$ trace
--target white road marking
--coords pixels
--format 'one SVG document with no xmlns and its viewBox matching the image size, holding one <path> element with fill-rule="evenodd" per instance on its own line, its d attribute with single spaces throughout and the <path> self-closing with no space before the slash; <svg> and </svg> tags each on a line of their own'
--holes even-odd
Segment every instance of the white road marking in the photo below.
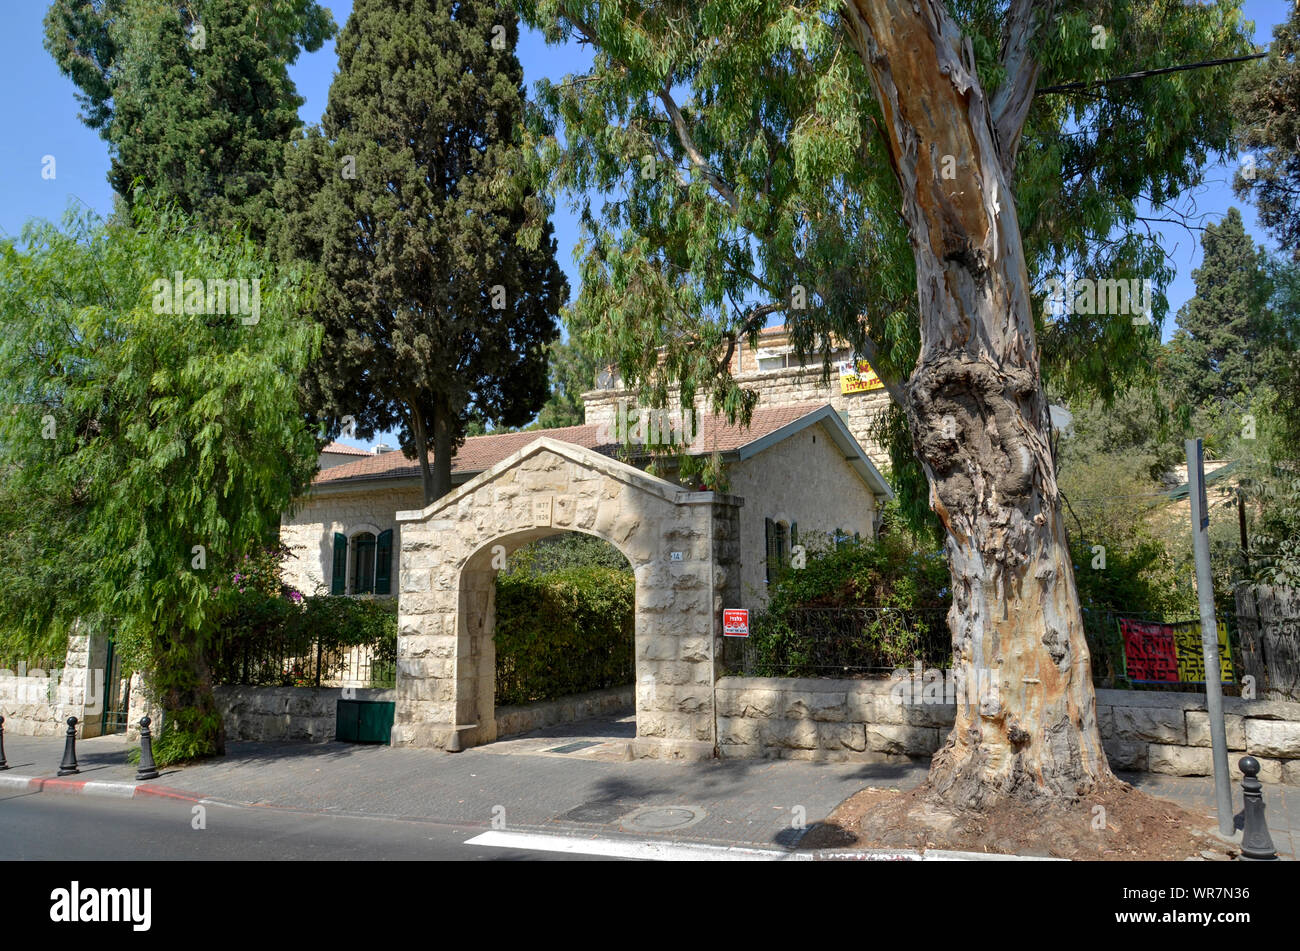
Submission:
<svg viewBox="0 0 1300 951">
<path fill-rule="evenodd" d="M 464 844 L 538 851 L 592 855 L 608 857 L 664 861 L 771 861 L 807 859 L 812 857 L 785 851 L 699 844 L 572 837 L 555 835 L 492 830 L 481 834 L 469 840 Z"/>
</svg>

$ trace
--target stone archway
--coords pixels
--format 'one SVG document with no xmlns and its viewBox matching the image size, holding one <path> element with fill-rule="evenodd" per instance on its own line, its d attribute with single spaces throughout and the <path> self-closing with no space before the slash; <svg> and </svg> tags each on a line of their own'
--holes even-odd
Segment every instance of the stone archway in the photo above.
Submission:
<svg viewBox="0 0 1300 951">
<path fill-rule="evenodd" d="M 721 648 L 721 610 L 739 603 L 738 499 L 711 492 L 693 492 L 583 447 L 542 437 L 423 510 L 396 513 L 401 529 L 397 702 L 392 744 L 456 749 L 491 742 L 496 738 L 493 643 L 495 576 L 502 555 L 534 539 L 565 531 L 580 531 L 605 539 L 620 550 L 632 566 L 636 582 L 635 634 L 637 738 L 633 746 L 637 756 L 699 759 L 715 755 L 714 685 Z"/>
</svg>

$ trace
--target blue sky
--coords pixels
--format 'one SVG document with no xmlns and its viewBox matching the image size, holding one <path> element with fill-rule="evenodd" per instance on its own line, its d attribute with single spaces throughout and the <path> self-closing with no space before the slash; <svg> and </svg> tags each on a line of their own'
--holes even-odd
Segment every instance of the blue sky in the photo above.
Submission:
<svg viewBox="0 0 1300 951">
<path fill-rule="evenodd" d="M 0 127 L 7 131 L 0 143 L 0 234 L 16 236 L 31 216 L 59 220 L 70 201 L 81 201 L 102 214 L 112 210 L 112 193 L 105 178 L 109 165 L 105 143 L 79 120 L 74 85 L 60 74 L 42 45 L 42 20 L 47 4 L 41 0 L 7 0 L 0 11 L 0 63 L 4 63 L 0 88 Z M 518 52 L 529 85 L 546 76 L 555 79 L 583 70 L 590 61 L 590 52 L 575 44 L 549 48 L 536 33 L 524 32 Z M 1247 227 L 1258 242 L 1271 246 L 1257 222 L 1253 207 L 1231 195 L 1231 170 L 1219 165 L 1207 172 L 1210 181 L 1194 195 L 1183 196 L 1202 222 L 1218 221 L 1231 206 L 1240 207 Z M 332 42 L 315 53 L 302 55 L 290 72 L 305 102 L 300 115 L 308 124 L 320 120 L 337 62 Z M 1166 339 L 1171 332 L 1178 307 L 1194 293 L 1192 270 L 1199 262 L 1199 247 L 1194 235 L 1177 226 L 1160 227 L 1178 273 L 1168 292 L 1172 310 L 1164 328 Z M 578 283 L 572 252 L 578 238 L 576 220 L 561 197 L 554 220 L 561 261 L 576 294 Z M 1269 42 L 1273 27 L 1287 16 L 1289 0 L 1245 0 L 1246 17 L 1256 22 L 1255 42 Z M 351 10 L 351 0 L 323 0 L 341 27 Z M 42 160 L 45 155 L 55 156 L 56 176 L 52 181 L 41 177 Z"/>
</svg>

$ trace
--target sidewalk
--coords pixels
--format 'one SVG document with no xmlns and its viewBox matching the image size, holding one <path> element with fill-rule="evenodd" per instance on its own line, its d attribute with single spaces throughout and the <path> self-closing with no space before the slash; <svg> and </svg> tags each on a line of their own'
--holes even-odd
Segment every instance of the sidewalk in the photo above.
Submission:
<svg viewBox="0 0 1300 951">
<path fill-rule="evenodd" d="M 597 743 L 621 735 L 619 723 L 588 721 L 458 753 L 347 744 L 230 744 L 226 758 L 163 771 L 157 780 L 138 785 L 124 755 L 131 746 L 118 736 L 78 741 L 79 774 L 44 789 L 130 796 L 159 795 L 341 815 L 399 818 L 491 828 L 495 816 L 506 828 L 593 836 L 625 835 L 771 849 L 793 847 L 801 835 L 800 820 L 810 828 L 850 795 L 867 786 L 911 788 L 925 780 L 924 764 L 821 764 L 783 760 L 718 761 L 686 764 L 620 760 L 606 753 L 616 745 Z M 27 778 L 53 779 L 62 755 L 63 738 L 5 736 L 8 771 L 0 772 L 0 798 Z M 1174 800 L 1215 824 L 1212 779 L 1125 774 L 1122 778 L 1155 795 Z M 1269 823 L 1277 851 L 1293 858 L 1300 836 L 1300 789 L 1270 785 L 1265 791 Z M 1240 811 L 1240 788 L 1234 787 L 1234 807 Z"/>
</svg>

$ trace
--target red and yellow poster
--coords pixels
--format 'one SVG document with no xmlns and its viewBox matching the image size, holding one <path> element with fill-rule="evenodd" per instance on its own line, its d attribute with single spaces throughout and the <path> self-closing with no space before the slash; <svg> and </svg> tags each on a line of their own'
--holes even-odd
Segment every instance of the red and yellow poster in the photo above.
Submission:
<svg viewBox="0 0 1300 951">
<path fill-rule="evenodd" d="M 1170 624 L 1120 619 L 1119 626 L 1124 643 L 1127 678 L 1134 683 L 1205 683 L 1205 672 L 1199 620 Z M 1219 620 L 1217 629 L 1222 683 L 1233 683 L 1231 657 L 1226 624 Z"/>
<path fill-rule="evenodd" d="M 847 394 L 870 391 L 883 388 L 884 384 L 866 360 L 859 360 L 855 362 L 849 361 L 841 362 L 839 366 L 841 393 Z"/>
</svg>

